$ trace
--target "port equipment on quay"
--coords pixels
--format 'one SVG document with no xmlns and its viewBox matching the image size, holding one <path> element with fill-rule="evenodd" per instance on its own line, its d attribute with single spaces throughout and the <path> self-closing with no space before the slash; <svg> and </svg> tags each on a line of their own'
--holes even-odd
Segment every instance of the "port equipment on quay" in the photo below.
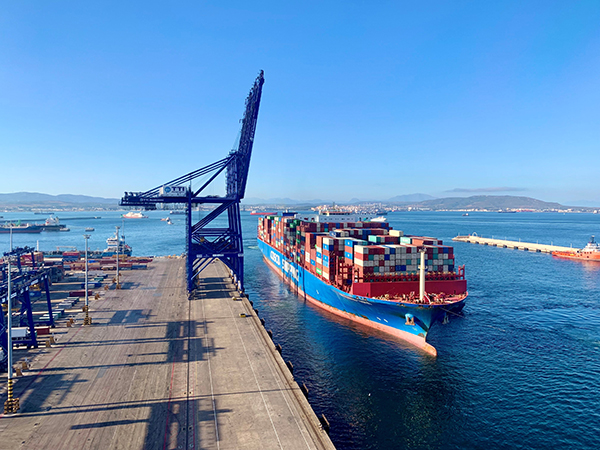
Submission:
<svg viewBox="0 0 600 450">
<path fill-rule="evenodd" d="M 28 327 L 28 333 L 26 337 L 21 337 L 16 343 L 30 347 L 36 348 L 38 345 L 34 325 L 45 325 L 54 326 L 54 317 L 50 298 L 49 281 L 50 269 L 36 267 L 34 252 L 30 247 L 12 249 L 14 250 L 4 253 L 4 259 L 0 267 L 0 305 L 8 304 L 8 258 L 14 258 L 17 263 L 12 265 L 13 270 L 11 283 L 12 287 L 11 297 L 13 301 L 13 309 L 16 304 L 20 304 L 20 310 L 17 319 L 19 327 Z M 39 321 L 34 324 L 30 288 L 36 284 L 44 287 L 48 311 L 48 321 Z M 8 347 L 8 327 L 3 310 L 0 316 L 0 372 L 7 371 Z M 23 267 L 20 260 L 23 255 L 29 256 L 31 260 L 31 267 Z M 7 309 L 7 320 L 9 313 Z"/>
<path fill-rule="evenodd" d="M 15 379 L 15 396 L 21 399 L 19 414 L 0 416 L 0 449 L 22 448 L 62 450 L 85 449 L 334 449 L 333 445 L 275 344 L 246 296 L 241 296 L 230 276 L 229 269 L 218 260 L 209 264 L 197 278 L 198 288 L 191 297 L 187 291 L 184 260 L 180 258 L 155 258 L 146 269 L 124 272 L 123 289 L 109 289 L 97 300 L 89 299 L 95 325 L 81 326 L 84 314 L 79 312 L 74 326 L 66 328 L 59 322 L 54 332 L 58 340 L 52 347 L 26 351 L 32 365 L 30 370 Z M 5 401 L 4 382 L 0 382 L 0 400 Z"/>
<path fill-rule="evenodd" d="M 464 242 L 506 248 L 537 252 L 551 253 L 555 251 L 576 251 L 580 249 L 570 247 L 566 247 L 535 243 L 488 238 L 481 237 L 474 234 L 473 235 L 461 236 L 456 236 L 452 241 Z"/>
<path fill-rule="evenodd" d="M 226 158 L 170 181 L 160 186 L 145 192 L 126 192 L 119 205 L 156 210 L 156 204 L 177 203 L 186 205 L 186 252 L 187 256 L 186 271 L 188 293 L 194 290 L 194 280 L 202 270 L 217 258 L 224 262 L 232 272 L 240 290 L 244 292 L 243 277 L 243 244 L 240 211 L 240 201 L 244 198 L 251 155 L 254 139 L 265 73 L 261 70 L 246 100 L 246 106 L 237 148 L 230 151 Z M 225 169 L 226 173 L 226 197 L 200 195 Z M 200 204 L 212 204 L 216 207 L 197 223 L 192 223 L 192 207 Z M 208 228 L 209 224 L 226 212 L 229 227 L 225 228 Z M 209 175 L 208 180 L 198 189 L 194 191 L 187 187 L 194 179 Z"/>
</svg>

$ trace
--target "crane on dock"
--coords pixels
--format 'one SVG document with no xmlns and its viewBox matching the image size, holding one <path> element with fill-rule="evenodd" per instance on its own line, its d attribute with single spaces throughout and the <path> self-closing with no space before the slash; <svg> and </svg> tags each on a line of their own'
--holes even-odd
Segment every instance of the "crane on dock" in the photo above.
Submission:
<svg viewBox="0 0 600 450">
<path fill-rule="evenodd" d="M 218 258 L 228 266 L 240 291 L 244 291 L 243 278 L 243 266 L 244 256 L 240 210 L 240 202 L 244 198 L 264 79 L 264 72 L 260 71 L 246 100 L 240 135 L 236 145 L 225 158 L 170 181 L 160 186 L 144 192 L 126 192 L 119 205 L 155 210 L 158 204 L 184 204 L 186 208 L 186 257 L 187 287 L 190 294 L 194 289 L 196 276 L 214 260 Z M 206 195 L 206 189 L 224 170 L 226 174 L 226 192 L 225 196 Z M 192 219 L 192 208 L 201 204 L 209 204 L 214 208 L 204 217 L 195 223 Z M 216 218 L 227 215 L 227 227 L 210 226 Z M 191 181 L 201 177 L 206 180 L 198 189 L 191 189 Z"/>
<path fill-rule="evenodd" d="M 17 319 L 19 327 L 27 327 L 28 335 L 19 339 L 18 343 L 30 347 L 37 348 L 38 344 L 35 329 L 35 324 L 44 324 L 54 327 L 54 320 L 49 289 L 50 269 L 37 266 L 34 254 L 34 249 L 27 247 L 14 249 L 9 252 L 5 252 L 3 259 L 0 263 L 0 304 L 6 304 L 6 319 L 4 315 L 4 306 L 0 312 L 0 373 L 7 370 L 9 346 L 8 331 L 9 314 Z M 34 321 L 30 291 L 33 286 L 44 287 L 49 316 L 49 321 Z M 28 267 L 23 267 L 21 260 L 24 256 L 29 258 Z M 12 308 L 8 308 L 8 296 L 11 291 L 11 299 L 15 301 Z M 16 264 L 11 267 L 7 263 L 9 258 L 14 259 Z M 21 308 L 16 315 L 13 310 L 15 305 Z M 12 277 L 9 289 L 9 269 Z"/>
</svg>

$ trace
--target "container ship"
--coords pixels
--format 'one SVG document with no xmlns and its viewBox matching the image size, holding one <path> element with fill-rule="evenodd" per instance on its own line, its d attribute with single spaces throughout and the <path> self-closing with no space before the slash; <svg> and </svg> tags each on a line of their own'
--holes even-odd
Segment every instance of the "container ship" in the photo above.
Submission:
<svg viewBox="0 0 600 450">
<path fill-rule="evenodd" d="M 387 222 L 372 222 L 364 214 L 332 211 L 323 211 L 316 214 L 285 213 L 258 218 L 258 245 L 267 264 L 287 282 L 298 296 L 334 314 L 399 337 L 433 355 L 438 353 L 426 340 L 429 330 L 436 322 L 447 322 L 449 315 L 461 313 L 468 294 L 464 268 L 456 266 L 452 247 L 443 245 L 441 240 L 424 236 L 406 235 L 401 231 L 392 229 Z"/>
</svg>

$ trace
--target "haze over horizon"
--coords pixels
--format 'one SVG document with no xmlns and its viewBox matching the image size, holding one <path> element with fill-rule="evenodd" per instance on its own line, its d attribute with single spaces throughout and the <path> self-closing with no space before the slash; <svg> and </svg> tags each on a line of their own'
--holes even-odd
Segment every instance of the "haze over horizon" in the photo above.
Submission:
<svg viewBox="0 0 600 450">
<path fill-rule="evenodd" d="M 58 3 L 9 2 L 0 14 L 0 146 L 3 161 L 0 192 L 67 193 L 120 198 L 124 191 L 145 191 L 224 157 L 235 141 L 248 92 L 260 68 L 266 72 L 246 197 L 309 199 L 384 199 L 418 192 L 438 197 L 482 195 L 517 195 L 574 206 L 600 205 L 600 177 L 596 174 L 600 149 L 600 79 L 600 2 L 590 1 L 572 3 L 540 1 L 491 3 L 405 2 L 362 3 L 332 1 L 294 5 L 277 2 L 179 3 L 139 2 L 90 4 L 69 0 Z"/>
</svg>

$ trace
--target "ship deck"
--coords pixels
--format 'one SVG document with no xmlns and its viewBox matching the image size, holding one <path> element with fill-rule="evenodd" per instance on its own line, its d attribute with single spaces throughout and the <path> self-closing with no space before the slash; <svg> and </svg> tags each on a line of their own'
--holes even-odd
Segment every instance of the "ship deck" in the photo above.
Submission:
<svg viewBox="0 0 600 450">
<path fill-rule="evenodd" d="M 247 300 L 234 300 L 235 292 L 223 264 L 215 262 L 202 272 L 200 294 L 189 301 L 185 289 L 184 261 L 180 259 L 157 259 L 144 270 L 123 272 L 123 289 L 105 291 L 100 299 L 89 301 L 93 326 L 81 326 L 82 313 L 78 313 L 74 327 L 66 328 L 63 323 L 54 330 L 59 342 L 50 348 L 41 345 L 37 350 L 15 351 L 15 364 L 28 357 L 33 365 L 23 376 L 16 378 L 14 394 L 20 398 L 21 408 L 17 414 L 0 416 L 1 448 L 89 449 L 94 448 L 129 449 L 201 448 L 206 449 L 334 449 L 333 445 L 255 313 Z M 6 401 L 6 374 L 0 380 L 0 401 Z"/>
</svg>

